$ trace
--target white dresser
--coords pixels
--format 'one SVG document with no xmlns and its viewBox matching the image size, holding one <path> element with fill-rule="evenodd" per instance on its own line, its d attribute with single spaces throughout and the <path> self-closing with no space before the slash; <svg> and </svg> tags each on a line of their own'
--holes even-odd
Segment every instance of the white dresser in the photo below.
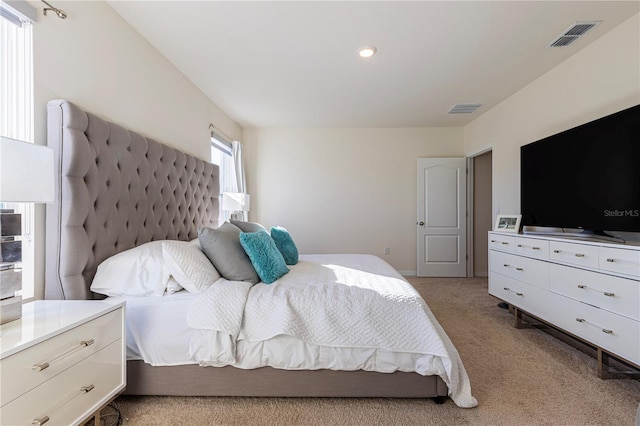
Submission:
<svg viewBox="0 0 640 426">
<path fill-rule="evenodd" d="M 640 366 L 640 247 L 599 241 L 489 232 L 489 293 L 505 301 L 515 308 L 516 324 L 521 324 L 521 311 L 528 313 L 596 347 L 598 355 L 598 373 L 600 377 L 612 377 L 607 368 L 608 355 L 612 355 L 635 366 Z"/>
<path fill-rule="evenodd" d="M 0 326 L 0 403 L 0 425 L 29 425 L 33 424 L 68 425 L 81 424 L 106 405 L 125 388 L 126 382 L 124 323 L 124 301 L 109 299 L 101 301 L 36 301 L 23 305 L 22 318 Z"/>
</svg>

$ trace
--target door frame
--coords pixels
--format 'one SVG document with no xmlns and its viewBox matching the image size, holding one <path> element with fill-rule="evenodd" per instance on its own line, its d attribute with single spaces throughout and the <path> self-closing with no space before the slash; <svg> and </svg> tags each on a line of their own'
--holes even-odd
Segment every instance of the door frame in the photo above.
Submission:
<svg viewBox="0 0 640 426">
<path fill-rule="evenodd" d="M 474 181 L 474 164 L 475 158 L 488 152 L 493 152 L 493 146 L 491 145 L 474 152 L 466 156 L 467 164 L 467 213 L 466 217 L 467 221 L 467 275 L 470 278 L 474 276 L 474 211 L 473 206 L 475 190 Z M 493 225 L 494 183 L 495 182 L 494 175 L 493 159 L 492 161 L 491 168 L 491 176 L 492 180 L 491 195 L 492 227 Z"/>
</svg>

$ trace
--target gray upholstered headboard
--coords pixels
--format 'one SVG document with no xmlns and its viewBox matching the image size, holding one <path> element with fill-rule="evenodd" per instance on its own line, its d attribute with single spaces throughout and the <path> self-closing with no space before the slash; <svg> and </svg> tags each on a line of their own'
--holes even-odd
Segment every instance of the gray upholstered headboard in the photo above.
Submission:
<svg viewBox="0 0 640 426">
<path fill-rule="evenodd" d="M 197 237 L 197 231 L 200 226 L 217 226 L 219 202 L 219 174 L 218 167 L 83 111 L 69 101 L 56 100 L 48 102 L 48 145 L 55 151 L 57 202 L 46 207 L 46 273 L 45 298 L 50 299 L 91 299 L 101 297 L 92 293 L 89 288 L 98 265 L 107 257 L 149 241 L 166 239 L 189 240 Z"/>
</svg>

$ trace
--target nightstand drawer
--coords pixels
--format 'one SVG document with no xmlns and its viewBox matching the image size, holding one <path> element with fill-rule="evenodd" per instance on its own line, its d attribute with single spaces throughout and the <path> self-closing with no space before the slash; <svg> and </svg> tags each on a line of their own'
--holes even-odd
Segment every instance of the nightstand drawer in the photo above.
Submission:
<svg viewBox="0 0 640 426">
<path fill-rule="evenodd" d="M 42 342 L 0 361 L 0 384 L 2 391 L 2 404 L 7 403 L 57 375 L 113 342 L 122 337 L 122 310 L 118 309 Z"/>
<path fill-rule="evenodd" d="M 551 260 L 574 265 L 578 265 L 593 268 L 598 268 L 598 247 L 589 245 L 551 241 L 549 258 Z"/>
<path fill-rule="evenodd" d="M 554 292 L 623 316 L 636 320 L 640 320 L 640 282 L 632 280 L 574 268 L 565 266 L 552 264 L 550 268 L 550 290 Z"/>
<path fill-rule="evenodd" d="M 105 399 L 113 397 L 124 388 L 124 374 L 122 354 L 122 340 L 117 340 L 74 366 L 2 407 L 0 424 L 7 425 L 31 425 L 34 420 L 48 417 L 47 425 L 64 425 L 79 424 L 99 408 Z"/>
</svg>

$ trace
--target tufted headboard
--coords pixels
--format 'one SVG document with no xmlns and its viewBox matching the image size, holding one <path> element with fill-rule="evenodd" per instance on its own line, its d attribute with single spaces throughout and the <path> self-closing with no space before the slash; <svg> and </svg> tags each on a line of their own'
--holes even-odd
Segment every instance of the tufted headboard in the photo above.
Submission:
<svg viewBox="0 0 640 426">
<path fill-rule="evenodd" d="M 89 288 L 98 266 L 103 260 L 117 253 L 150 241 L 167 239 L 188 240 L 196 238 L 199 226 L 217 226 L 219 202 L 219 174 L 218 167 L 83 111 L 69 101 L 56 100 L 48 102 L 47 132 L 48 144 L 55 152 L 57 202 L 46 206 L 46 272 L 45 299 L 90 299 L 103 297 L 91 292 Z"/>
</svg>

